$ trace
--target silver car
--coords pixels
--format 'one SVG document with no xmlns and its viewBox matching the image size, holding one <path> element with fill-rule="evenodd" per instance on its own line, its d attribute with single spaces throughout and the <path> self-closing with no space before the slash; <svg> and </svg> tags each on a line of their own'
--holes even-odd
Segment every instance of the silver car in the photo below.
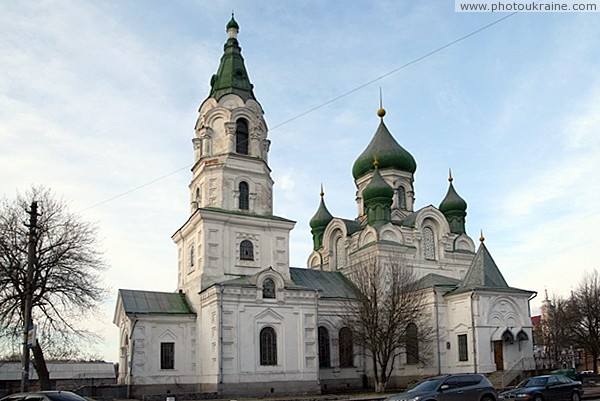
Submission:
<svg viewBox="0 0 600 401">
<path fill-rule="evenodd" d="M 417 385 L 403 393 L 393 395 L 387 398 L 386 401 L 497 401 L 497 393 L 495 389 L 488 379 L 483 374 L 452 374 L 442 376 L 434 377 L 421 381 Z"/>
</svg>

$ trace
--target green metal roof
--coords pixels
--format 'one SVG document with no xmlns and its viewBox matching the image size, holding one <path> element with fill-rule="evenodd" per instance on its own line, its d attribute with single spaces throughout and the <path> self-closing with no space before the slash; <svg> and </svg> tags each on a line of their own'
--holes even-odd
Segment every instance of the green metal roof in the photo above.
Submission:
<svg viewBox="0 0 600 401">
<path fill-rule="evenodd" d="M 321 298 L 355 298 L 351 283 L 344 275 L 339 272 L 331 272 L 312 269 L 300 268 L 290 268 L 290 275 L 295 284 L 315 290 L 320 291 Z"/>
<path fill-rule="evenodd" d="M 458 287 L 445 295 L 447 295 L 476 290 L 495 291 L 530 294 L 535 292 L 510 287 L 507 283 L 483 242 L 481 242 L 480 246 L 464 278 Z"/>
<path fill-rule="evenodd" d="M 319 291 L 321 298 L 355 298 L 351 283 L 340 272 L 330 272 L 312 269 L 290 267 L 290 274 L 292 282 L 286 282 L 285 287 L 287 289 L 314 290 Z M 233 278 L 219 283 L 220 285 L 229 286 L 236 286 L 253 287 L 257 285 L 257 278 L 264 270 L 255 274 Z M 272 270 L 272 267 L 265 270 Z"/>
<path fill-rule="evenodd" d="M 229 37 L 224 46 L 224 53 L 221 58 L 217 73 L 211 77 L 211 90 L 209 96 L 214 98 L 218 101 L 222 97 L 228 94 L 237 94 L 245 101 L 252 99 L 256 100 L 253 91 L 253 86 L 250 81 L 245 66 L 238 40 L 234 37 Z M 233 18 L 227 25 L 227 29 L 238 29 L 239 27 Z"/>
<path fill-rule="evenodd" d="M 188 303 L 184 293 L 173 293 L 120 289 L 119 294 L 126 314 L 186 314 L 195 315 Z"/>
<path fill-rule="evenodd" d="M 323 195 L 321 195 L 320 203 L 316 213 L 311 219 L 309 223 L 310 227 L 314 230 L 320 229 L 324 230 L 329 223 L 334 218 L 328 210 L 325 204 Z"/>
<path fill-rule="evenodd" d="M 354 163 L 352 171 L 354 179 L 358 179 L 370 171 L 374 170 L 373 161 L 375 157 L 377 157 L 380 169 L 392 168 L 412 173 L 416 172 L 416 162 L 410 153 L 397 143 L 387 128 L 382 119 L 376 132 L 370 143 Z"/>
<path fill-rule="evenodd" d="M 450 287 L 455 288 L 460 282 L 460 280 L 445 276 L 433 273 L 431 273 L 426 275 L 417 281 L 417 285 L 420 289 L 436 287 Z"/>
<path fill-rule="evenodd" d="M 454 213 L 458 212 L 460 214 L 466 215 L 467 204 L 465 200 L 460 197 L 457 193 L 454 188 L 451 179 L 446 197 L 442 201 L 439 206 L 439 210 L 446 215 L 446 214 L 450 213 Z"/>
<path fill-rule="evenodd" d="M 392 205 L 394 192 L 393 188 L 382 178 L 378 168 L 376 167 L 371 180 L 363 191 L 362 195 L 365 206 L 369 206 L 371 204 L 384 204 L 389 206 Z"/>
</svg>

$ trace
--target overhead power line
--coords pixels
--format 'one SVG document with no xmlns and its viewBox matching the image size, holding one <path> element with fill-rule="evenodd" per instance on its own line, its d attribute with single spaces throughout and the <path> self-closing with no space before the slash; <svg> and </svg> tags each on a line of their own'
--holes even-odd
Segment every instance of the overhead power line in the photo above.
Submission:
<svg viewBox="0 0 600 401">
<path fill-rule="evenodd" d="M 451 41 L 418 57 L 371 80 L 356 87 L 312 108 L 298 114 L 270 128 L 270 132 L 274 130 L 311 113 L 337 101 L 381 80 L 402 70 L 423 60 L 484 31 L 503 21 L 519 13 L 514 12 L 491 22 L 469 33 Z M 172 172 L 147 182 L 139 186 L 88 207 L 82 210 L 83 211 L 96 207 L 131 193 L 155 183 L 175 174 L 180 171 L 191 167 L 191 163 Z"/>
<path fill-rule="evenodd" d="M 162 180 L 192 166 L 193 165 L 189 164 L 185 166 L 171 172 L 160 177 L 156 178 L 141 185 L 119 194 L 110 198 L 97 203 L 90 206 L 81 211 L 85 211 L 116 199 L 143 188 Z"/>
</svg>

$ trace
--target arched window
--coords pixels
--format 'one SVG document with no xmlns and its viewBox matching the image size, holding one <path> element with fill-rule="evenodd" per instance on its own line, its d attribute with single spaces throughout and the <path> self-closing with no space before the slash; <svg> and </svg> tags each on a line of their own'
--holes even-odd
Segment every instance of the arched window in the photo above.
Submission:
<svg viewBox="0 0 600 401">
<path fill-rule="evenodd" d="M 277 365 L 277 341 L 276 334 L 275 330 L 271 327 L 264 327 L 260 332 L 260 365 Z"/>
<path fill-rule="evenodd" d="M 240 244 L 240 259 L 243 260 L 254 260 L 253 251 L 253 245 L 251 241 L 247 240 L 243 240 Z"/>
<path fill-rule="evenodd" d="M 406 340 L 405 342 L 406 348 L 407 364 L 417 364 L 419 360 L 418 334 L 418 329 L 415 323 L 409 323 L 406 329 Z"/>
<path fill-rule="evenodd" d="M 263 293 L 263 298 L 270 298 L 272 299 L 276 297 L 275 291 L 276 289 L 275 283 L 272 279 L 268 278 L 264 280 L 263 285 L 263 290 L 262 295 Z"/>
<path fill-rule="evenodd" d="M 327 329 L 322 326 L 318 326 L 318 336 L 319 358 L 319 367 L 323 368 L 324 367 L 330 367 L 330 347 L 329 334 Z"/>
<path fill-rule="evenodd" d="M 247 182 L 243 181 L 242 180 L 239 184 L 238 188 L 239 192 L 239 209 L 244 210 L 248 210 L 249 208 L 249 187 Z"/>
<path fill-rule="evenodd" d="M 197 187 L 195 193 L 195 201 L 199 203 L 197 204 L 200 204 L 201 198 L 201 192 L 199 187 Z"/>
<path fill-rule="evenodd" d="M 407 210 L 406 198 L 406 194 L 405 189 L 403 186 L 399 186 L 397 191 L 398 201 L 398 205 L 399 209 L 403 210 Z"/>
<path fill-rule="evenodd" d="M 194 262 L 195 255 L 194 251 L 194 247 L 192 244 L 189 249 L 189 265 L 190 267 L 194 267 L 195 261 Z"/>
<path fill-rule="evenodd" d="M 436 257 L 435 252 L 435 242 L 434 238 L 435 238 L 433 230 L 429 227 L 425 227 L 423 230 L 423 240 L 424 258 L 427 260 L 435 260 Z"/>
<path fill-rule="evenodd" d="M 344 244 L 344 239 L 342 237 L 335 239 L 335 267 L 338 269 L 342 269 L 346 264 L 346 252 Z"/>
<path fill-rule="evenodd" d="M 339 332 L 339 349 L 340 367 L 351 367 L 354 365 L 353 342 L 352 333 L 351 329 L 347 327 L 343 327 Z"/>
<path fill-rule="evenodd" d="M 248 123 L 243 119 L 239 119 L 236 123 L 236 153 L 241 154 L 248 155 L 248 142 L 249 138 L 248 127 Z"/>
</svg>

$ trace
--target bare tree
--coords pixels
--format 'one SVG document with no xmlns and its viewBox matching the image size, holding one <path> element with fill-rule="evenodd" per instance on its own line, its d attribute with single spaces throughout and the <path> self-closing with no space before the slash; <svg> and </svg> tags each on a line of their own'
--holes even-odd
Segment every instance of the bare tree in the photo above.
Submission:
<svg viewBox="0 0 600 401">
<path fill-rule="evenodd" d="M 357 345 L 361 346 L 372 361 L 376 392 L 383 392 L 394 369 L 395 364 L 399 362 L 402 355 L 406 354 L 406 362 L 410 364 L 428 363 L 431 356 L 431 345 L 433 337 L 433 329 L 426 312 L 426 298 L 418 283 L 414 270 L 409 267 L 401 260 L 384 260 L 375 257 L 359 262 L 350 268 L 348 277 L 354 286 L 356 300 L 347 303 L 347 324 L 354 329 L 354 337 Z"/>
<path fill-rule="evenodd" d="M 576 346 L 584 349 L 592 355 L 594 372 L 598 372 L 598 358 L 600 355 L 600 277 L 596 269 L 591 273 L 585 274 L 579 283 L 575 291 L 572 292 L 568 307 L 568 311 L 571 321 L 569 326 L 575 342 Z"/>
<path fill-rule="evenodd" d="M 98 246 L 96 226 L 68 211 L 65 201 L 54 196 L 51 191 L 42 187 L 33 187 L 24 194 L 18 194 L 14 200 L 4 199 L 0 205 L 0 340 L 5 354 L 16 353 L 21 342 L 25 310 L 25 291 L 28 239 L 28 229 L 25 225 L 26 216 L 25 212 L 32 201 L 38 201 L 41 214 L 37 221 L 35 244 L 36 255 L 32 283 L 32 318 L 38 329 L 38 343 L 33 348 L 33 364 L 39 377 L 42 388 L 49 388 L 49 377 L 45 362 L 44 351 L 53 356 L 72 353 L 85 341 L 94 339 L 94 334 L 80 325 L 83 319 L 96 311 L 105 294 L 99 274 L 106 267 Z"/>
<path fill-rule="evenodd" d="M 548 305 L 543 317 L 542 324 L 542 332 L 543 344 L 546 357 L 553 368 L 562 367 L 564 363 L 569 363 L 568 356 L 566 352 L 573 343 L 570 326 L 571 318 L 568 308 L 569 300 L 558 296 L 554 296 L 552 303 Z"/>
</svg>

